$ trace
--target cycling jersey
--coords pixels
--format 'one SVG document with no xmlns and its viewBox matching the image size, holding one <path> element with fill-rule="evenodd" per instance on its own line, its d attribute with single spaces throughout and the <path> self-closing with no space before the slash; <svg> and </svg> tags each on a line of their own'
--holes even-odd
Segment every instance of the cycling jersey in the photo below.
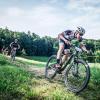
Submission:
<svg viewBox="0 0 100 100">
<path fill-rule="evenodd" d="M 63 34 L 65 39 L 69 41 L 71 41 L 77 38 L 75 36 L 75 31 L 71 30 L 67 30 L 63 32 L 65 34 Z M 60 39 L 59 38 L 59 43 L 61 43 L 65 45 L 65 49 L 69 49 L 70 47 L 70 45 L 66 44 L 64 40 Z M 82 40 L 82 36 L 79 41 L 80 43 Z"/>
<path fill-rule="evenodd" d="M 75 32 L 71 30 L 67 30 L 63 32 L 64 34 L 64 38 L 70 41 L 75 38 Z"/>
<path fill-rule="evenodd" d="M 12 47 L 10 48 L 18 48 L 18 46 L 19 48 L 18 43 L 12 42 L 10 46 Z"/>
</svg>

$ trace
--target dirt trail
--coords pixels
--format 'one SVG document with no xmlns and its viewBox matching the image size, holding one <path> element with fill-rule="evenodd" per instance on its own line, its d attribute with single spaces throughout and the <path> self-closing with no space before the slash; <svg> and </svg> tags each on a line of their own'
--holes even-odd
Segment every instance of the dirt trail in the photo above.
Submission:
<svg viewBox="0 0 100 100">
<path fill-rule="evenodd" d="M 45 67 L 40 67 L 32 65 L 30 65 L 20 61 L 21 60 L 16 60 L 12 62 L 10 60 L 8 56 L 8 59 L 7 59 L 10 63 L 19 67 L 21 67 L 25 69 L 27 71 L 33 74 L 37 77 L 41 77 L 42 78 L 43 77 L 44 79 L 45 75 Z M 59 81 L 60 78 L 60 81 L 63 77 L 64 75 L 64 71 L 62 74 L 57 74 L 56 77 Z"/>
<path fill-rule="evenodd" d="M 39 67 L 32 65 L 25 64 L 25 63 L 18 60 L 12 61 L 11 60 L 9 56 L 7 56 L 7 60 L 12 64 L 18 66 L 16 67 L 21 67 L 28 71 L 29 72 L 33 73 L 34 74 L 36 75 L 34 76 L 44 76 L 45 72 L 45 68 L 43 67 Z"/>
<path fill-rule="evenodd" d="M 34 67 L 30 66 L 32 67 L 27 68 L 27 71 L 35 74 L 35 76 L 44 76 L 45 72 L 45 68 L 38 68 Z"/>
</svg>

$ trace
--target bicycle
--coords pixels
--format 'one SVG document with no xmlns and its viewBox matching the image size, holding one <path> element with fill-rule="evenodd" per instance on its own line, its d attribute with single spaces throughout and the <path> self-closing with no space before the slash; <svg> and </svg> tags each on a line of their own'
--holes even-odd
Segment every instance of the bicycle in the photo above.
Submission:
<svg viewBox="0 0 100 100">
<path fill-rule="evenodd" d="M 14 61 L 15 61 L 16 52 L 17 48 L 12 48 L 11 51 L 11 60 Z"/>
<path fill-rule="evenodd" d="M 50 80 L 54 78 L 57 74 L 62 73 L 65 69 L 64 77 L 64 81 L 65 85 L 67 88 L 69 90 L 75 93 L 78 93 L 84 90 L 87 86 L 89 82 L 90 78 L 90 68 L 87 62 L 83 60 L 83 59 L 79 57 L 79 54 L 83 52 L 82 51 L 81 49 L 77 47 L 72 45 L 72 51 L 70 52 L 70 56 L 68 60 L 66 61 L 65 62 L 58 71 L 58 68 L 55 67 L 55 64 L 57 64 L 56 57 L 56 55 L 52 55 L 48 60 L 45 68 L 45 78 L 49 79 Z M 60 60 L 60 61 L 62 60 L 62 56 Z"/>
</svg>

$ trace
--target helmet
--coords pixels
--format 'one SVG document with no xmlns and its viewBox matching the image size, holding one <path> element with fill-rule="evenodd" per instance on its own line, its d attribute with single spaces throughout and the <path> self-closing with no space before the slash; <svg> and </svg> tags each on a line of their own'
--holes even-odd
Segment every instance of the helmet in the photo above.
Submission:
<svg viewBox="0 0 100 100">
<path fill-rule="evenodd" d="M 16 42 L 18 42 L 18 39 L 13 40 Z"/>
<path fill-rule="evenodd" d="M 85 33 L 85 29 L 79 26 L 79 28 L 78 26 L 76 31 L 79 32 L 80 35 L 84 35 Z"/>
</svg>

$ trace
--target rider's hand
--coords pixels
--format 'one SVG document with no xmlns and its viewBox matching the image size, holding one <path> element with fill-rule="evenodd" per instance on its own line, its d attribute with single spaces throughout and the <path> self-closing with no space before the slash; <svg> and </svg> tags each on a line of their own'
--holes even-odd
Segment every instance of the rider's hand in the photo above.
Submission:
<svg viewBox="0 0 100 100">
<path fill-rule="evenodd" d="M 87 52 L 85 53 L 90 54 L 90 51 L 88 50 L 85 51 Z"/>
<path fill-rule="evenodd" d="M 66 40 L 65 41 L 66 44 L 71 45 L 70 41 Z"/>
<path fill-rule="evenodd" d="M 83 50 L 85 53 L 90 54 L 90 51 L 86 49 L 87 50 Z"/>
</svg>

